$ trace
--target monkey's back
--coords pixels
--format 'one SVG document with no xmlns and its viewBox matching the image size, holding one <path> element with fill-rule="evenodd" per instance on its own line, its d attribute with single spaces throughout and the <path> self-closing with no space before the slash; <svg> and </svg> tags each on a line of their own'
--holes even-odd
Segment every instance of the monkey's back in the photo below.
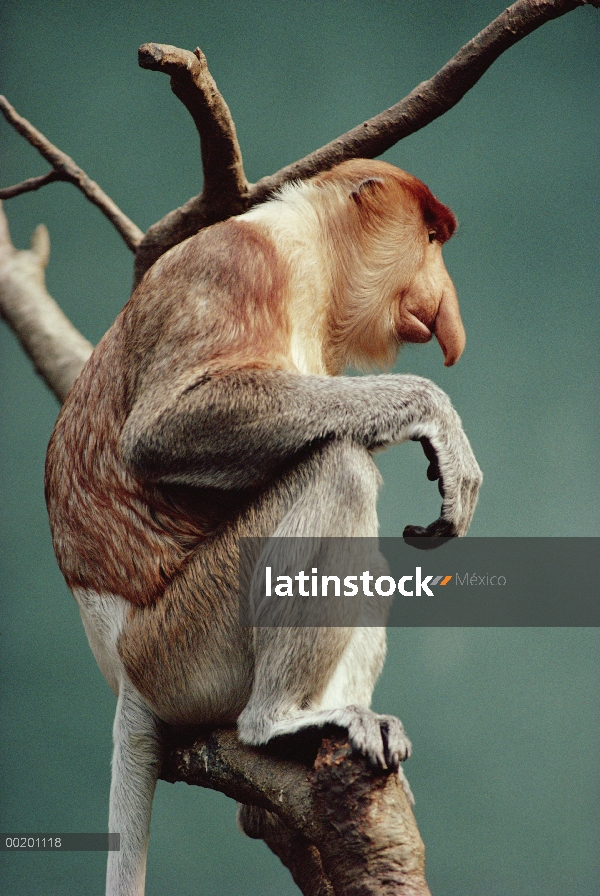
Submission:
<svg viewBox="0 0 600 896">
<path fill-rule="evenodd" d="M 46 496 L 54 545 L 59 564 L 69 587 L 119 595 L 137 606 L 155 603 L 198 546 L 234 515 L 245 496 L 228 498 L 210 491 L 159 487 L 137 477 L 124 465 L 120 448 L 121 433 L 135 402 L 142 392 L 174 392 L 203 370 L 218 370 L 236 365 L 277 366 L 277 359 L 260 362 L 260 353 L 273 355 L 285 333 L 281 296 L 285 278 L 274 258 L 275 249 L 256 228 L 231 221 L 209 228 L 172 249 L 153 266 L 91 356 L 66 399 L 49 444 L 46 467 Z M 234 282 L 226 262 L 237 251 L 246 265 L 244 282 Z"/>
<path fill-rule="evenodd" d="M 69 587 L 119 595 L 135 603 L 147 603 L 157 599 L 170 579 L 202 537 L 202 533 L 192 517 L 175 510 L 159 493 L 130 474 L 120 459 L 119 438 L 129 410 L 131 385 L 124 373 L 123 317 L 120 316 L 95 350 L 67 397 L 49 444 L 46 463 L 46 497 L 54 546 L 59 565 Z"/>
</svg>

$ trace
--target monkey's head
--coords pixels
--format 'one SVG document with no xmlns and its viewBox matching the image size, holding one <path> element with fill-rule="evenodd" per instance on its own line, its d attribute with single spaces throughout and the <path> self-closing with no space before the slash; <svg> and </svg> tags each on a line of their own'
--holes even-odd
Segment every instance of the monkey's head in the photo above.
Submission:
<svg viewBox="0 0 600 896">
<path fill-rule="evenodd" d="M 324 194 L 331 194 L 338 213 L 328 216 L 329 237 L 335 245 L 333 303 L 330 328 L 332 344 L 339 359 L 361 366 L 377 364 L 387 366 L 394 362 L 399 347 L 406 342 L 425 343 L 435 336 L 443 350 L 445 366 L 452 366 L 462 354 L 466 340 L 455 289 L 442 258 L 442 246 L 456 230 L 456 219 L 451 210 L 438 201 L 425 184 L 411 175 L 387 163 L 368 160 L 351 160 L 314 179 Z"/>
</svg>

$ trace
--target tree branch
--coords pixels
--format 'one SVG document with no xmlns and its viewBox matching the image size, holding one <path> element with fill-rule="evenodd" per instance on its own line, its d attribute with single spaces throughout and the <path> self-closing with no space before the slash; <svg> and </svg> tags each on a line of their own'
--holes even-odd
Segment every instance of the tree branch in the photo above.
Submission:
<svg viewBox="0 0 600 896">
<path fill-rule="evenodd" d="M 201 153 L 204 181 L 202 193 L 181 208 L 175 210 L 149 229 L 138 250 L 135 267 L 135 283 L 139 280 L 145 271 L 167 249 L 181 241 L 180 234 L 191 235 L 206 226 L 242 212 L 247 208 L 248 184 L 243 167 L 242 155 L 231 113 L 208 69 L 206 59 L 199 47 L 193 53 L 172 46 L 148 43 L 139 48 L 138 61 L 142 68 L 163 72 L 169 75 L 172 90 L 190 112 L 200 137 Z"/>
<path fill-rule="evenodd" d="M 64 175 L 60 172 L 53 169 L 44 175 L 30 178 L 15 185 L 4 188 L 0 188 L 0 201 L 12 198 L 21 194 L 39 189 L 49 183 L 59 180 L 65 180 Z"/>
<path fill-rule="evenodd" d="M 287 182 L 310 177 L 347 159 L 360 157 L 373 158 L 383 153 L 402 139 L 422 128 L 457 104 L 502 53 L 545 23 L 584 5 L 600 6 L 600 0 L 518 0 L 467 44 L 433 77 L 419 85 L 403 100 L 305 157 L 250 186 L 245 201 L 248 207 L 262 202 Z M 163 252 L 205 227 L 223 218 L 203 192 L 150 227 L 137 252 L 134 282 L 138 282 L 143 274 Z"/>
<path fill-rule="evenodd" d="M 301 892 L 306 896 L 335 896 L 331 883 L 324 871 L 320 853 L 317 847 L 300 834 L 290 831 L 274 814 L 264 812 L 271 824 L 264 824 L 257 839 L 262 839 L 271 850 L 288 869 Z"/>
<path fill-rule="evenodd" d="M 37 189 L 46 183 L 56 180 L 68 181 L 80 189 L 84 194 L 112 223 L 132 251 L 136 250 L 143 237 L 143 233 L 118 207 L 113 201 L 71 158 L 49 142 L 47 138 L 24 118 L 20 116 L 4 96 L 0 96 L 0 108 L 6 119 L 53 167 L 55 175 L 51 176 L 52 172 L 39 178 L 33 178 L 17 186 L 30 185 L 18 192 Z M 18 195 L 17 191 L 10 194 L 10 190 L 17 190 L 17 187 L 6 188 L 11 196 Z M 6 193 L 2 198 L 10 198 Z"/>
<path fill-rule="evenodd" d="M 181 781 L 217 790 L 234 799 L 272 813 L 283 823 L 283 828 L 268 817 L 252 834 L 265 840 L 284 862 L 295 869 L 294 877 L 304 893 L 313 896 L 367 896 L 373 894 L 404 896 L 428 896 L 430 892 L 424 878 L 424 849 L 415 820 L 398 775 L 374 772 L 365 758 L 352 754 L 345 732 L 332 728 L 325 733 L 313 765 L 271 755 L 266 751 L 245 746 L 239 742 L 234 731 L 226 729 L 214 730 L 190 742 L 172 746 L 167 755 L 161 776 L 168 781 Z M 298 856 L 307 858 L 312 874 L 303 873 Z M 300 845 L 300 852 L 290 855 L 296 845 Z"/>
<path fill-rule="evenodd" d="M 0 314 L 17 336 L 26 354 L 32 361 L 36 370 L 60 402 L 64 400 L 72 384 L 92 352 L 93 347 L 70 322 L 46 290 L 44 273 L 48 262 L 50 247 L 48 232 L 44 225 L 40 225 L 33 234 L 30 250 L 17 251 L 12 244 L 5 215 L 0 202 Z"/>
<path fill-rule="evenodd" d="M 200 136 L 204 179 L 204 191 L 153 224 L 144 235 L 79 167 L 14 110 L 4 97 L 0 97 L 0 109 L 11 124 L 53 165 L 56 175 L 48 174 L 5 189 L 0 195 L 7 198 L 59 179 L 72 181 L 109 218 L 132 250 L 136 251 L 134 286 L 161 254 L 201 229 L 260 203 L 287 182 L 312 176 L 346 159 L 360 157 L 373 158 L 443 114 L 459 102 L 503 52 L 546 22 L 584 5 L 600 6 L 600 0 L 517 0 L 457 53 L 435 76 L 419 85 L 400 102 L 305 157 L 252 185 L 248 184 L 243 169 L 242 157 L 231 114 L 210 73 L 203 53 L 198 49 L 193 53 L 167 45 L 145 44 L 139 49 L 139 63 L 142 67 L 170 74 L 172 90 L 189 110 Z"/>
<path fill-rule="evenodd" d="M 583 5 L 598 5 L 600 0 L 518 0 L 464 46 L 430 79 L 420 84 L 401 101 L 300 160 L 261 180 L 252 188 L 249 198 L 250 206 L 261 202 L 288 181 L 308 178 L 347 159 L 377 157 L 408 136 L 423 128 L 455 106 L 477 82 L 502 53 L 548 21 L 561 16 Z"/>
<path fill-rule="evenodd" d="M 203 194 L 206 200 L 218 204 L 234 204 L 239 207 L 248 189 L 248 183 L 244 173 L 241 150 L 238 142 L 234 123 L 229 109 L 208 69 L 206 58 L 198 47 L 193 53 L 168 45 L 146 43 L 138 49 L 138 62 L 142 68 L 163 72 L 170 75 L 171 88 L 191 114 L 200 138 L 202 164 L 204 180 Z"/>
</svg>

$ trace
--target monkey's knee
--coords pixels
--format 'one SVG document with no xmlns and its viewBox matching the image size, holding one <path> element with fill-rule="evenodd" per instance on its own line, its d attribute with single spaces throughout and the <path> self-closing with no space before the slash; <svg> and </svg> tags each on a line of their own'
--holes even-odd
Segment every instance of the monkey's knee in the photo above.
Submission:
<svg viewBox="0 0 600 896">
<path fill-rule="evenodd" d="M 321 454 L 322 471 L 335 480 L 341 479 L 360 496 L 370 498 L 377 493 L 382 481 L 381 476 L 368 450 L 362 445 L 349 439 L 336 439 L 323 446 Z"/>
<path fill-rule="evenodd" d="M 296 506 L 302 517 L 302 532 L 289 532 L 288 535 L 297 535 L 339 537 L 376 537 L 378 529 L 376 510 L 377 495 L 381 481 L 381 476 L 368 451 L 362 446 L 350 440 L 334 440 L 322 446 L 317 454 L 311 458 L 306 485 Z"/>
<path fill-rule="evenodd" d="M 333 443 L 326 461 L 326 473 L 333 495 L 331 509 L 335 508 L 335 531 L 331 533 L 343 537 L 376 537 L 378 533 L 378 522 L 376 508 L 378 491 L 381 483 L 381 476 L 368 451 L 362 446 L 349 440 Z"/>
</svg>

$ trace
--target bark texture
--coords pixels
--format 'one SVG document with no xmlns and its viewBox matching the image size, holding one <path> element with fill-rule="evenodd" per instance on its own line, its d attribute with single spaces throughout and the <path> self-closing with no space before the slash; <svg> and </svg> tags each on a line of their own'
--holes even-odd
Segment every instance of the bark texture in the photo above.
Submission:
<svg viewBox="0 0 600 896">
<path fill-rule="evenodd" d="M 369 896 L 373 894 L 423 896 L 430 894 L 424 875 L 424 848 L 413 813 L 397 774 L 375 773 L 364 757 L 353 754 L 344 732 L 331 728 L 324 735 L 313 762 L 283 757 L 242 745 L 232 730 L 217 730 L 170 748 L 162 773 L 166 781 L 183 781 L 221 791 L 237 801 L 267 810 L 276 818 L 259 814 L 253 836 L 262 838 L 291 870 L 303 893 L 313 896 Z"/>
</svg>

